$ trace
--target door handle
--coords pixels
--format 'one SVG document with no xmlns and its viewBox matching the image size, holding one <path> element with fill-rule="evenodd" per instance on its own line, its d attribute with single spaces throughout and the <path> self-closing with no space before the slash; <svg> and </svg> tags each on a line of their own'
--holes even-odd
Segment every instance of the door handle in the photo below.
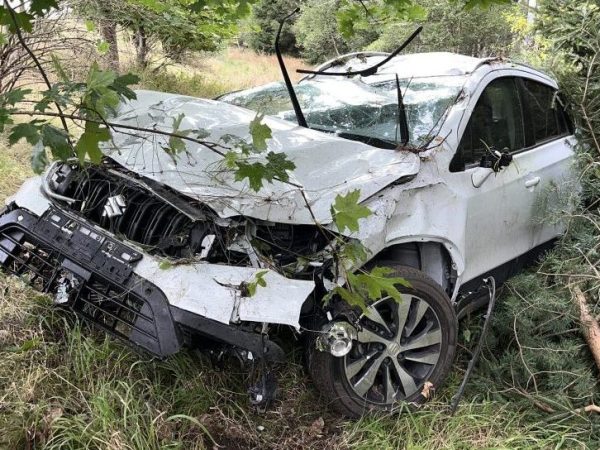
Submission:
<svg viewBox="0 0 600 450">
<path fill-rule="evenodd" d="M 541 179 L 541 178 L 537 176 L 525 181 L 525 186 L 526 188 L 530 188 L 534 187 L 540 183 Z"/>
</svg>

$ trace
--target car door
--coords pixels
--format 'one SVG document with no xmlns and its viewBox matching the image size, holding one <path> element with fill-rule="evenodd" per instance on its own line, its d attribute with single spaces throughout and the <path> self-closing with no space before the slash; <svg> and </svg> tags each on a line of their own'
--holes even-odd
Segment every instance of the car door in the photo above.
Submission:
<svg viewBox="0 0 600 450">
<path fill-rule="evenodd" d="M 450 164 L 450 182 L 454 186 L 456 194 L 466 206 L 464 246 L 465 271 L 462 278 L 463 282 L 470 280 L 515 258 L 532 248 L 534 241 L 534 230 L 532 224 L 535 184 L 538 160 L 526 155 L 526 128 L 521 96 L 520 82 L 516 76 L 503 76 L 493 73 L 483 79 L 472 98 L 473 106 L 468 107 L 463 120 L 468 122 L 458 127 L 463 130 L 456 153 Z M 507 152 L 515 157 L 513 162 L 496 172 L 489 168 L 481 168 L 482 163 L 493 161 L 495 151 Z"/>
<path fill-rule="evenodd" d="M 536 169 L 529 181 L 530 188 L 535 194 L 533 216 L 533 246 L 538 246 L 556 237 L 564 231 L 564 223 L 554 217 L 573 207 L 574 196 L 578 191 L 573 163 L 573 146 L 575 142 L 573 134 L 573 125 L 559 97 L 555 88 L 530 78 L 520 78 L 519 82 L 526 122 L 526 140 L 528 147 L 515 158 L 516 162 Z"/>
</svg>

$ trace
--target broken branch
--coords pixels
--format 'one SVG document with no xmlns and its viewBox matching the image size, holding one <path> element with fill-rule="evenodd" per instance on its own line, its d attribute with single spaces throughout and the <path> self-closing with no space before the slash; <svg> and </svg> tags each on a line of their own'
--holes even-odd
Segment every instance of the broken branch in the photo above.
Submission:
<svg viewBox="0 0 600 450">
<path fill-rule="evenodd" d="M 584 337 L 586 341 L 598 368 L 600 371 L 600 326 L 590 312 L 585 295 L 578 286 L 573 286 L 572 291 L 575 305 L 578 308 L 580 321 L 583 329 Z"/>
</svg>

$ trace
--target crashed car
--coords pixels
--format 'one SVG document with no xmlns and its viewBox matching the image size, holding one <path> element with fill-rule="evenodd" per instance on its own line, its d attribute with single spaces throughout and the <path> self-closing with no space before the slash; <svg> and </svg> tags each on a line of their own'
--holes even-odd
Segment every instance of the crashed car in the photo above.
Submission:
<svg viewBox="0 0 600 450">
<path fill-rule="evenodd" d="M 278 83 L 232 93 L 215 100 L 139 90 L 136 99 L 122 104 L 115 122 L 166 131 L 183 112 L 182 129 L 207 129 L 212 140 L 227 135 L 248 136 L 248 125 L 260 111 L 272 132 L 268 151 L 285 153 L 296 166 L 288 184 L 275 180 L 256 192 L 221 169 L 219 156 L 201 144 L 186 143 L 186 154 L 177 160 L 155 148 L 166 136 L 141 136 L 117 132 L 100 166 L 57 161 L 43 175 L 26 181 L 0 214 L 0 266 L 8 273 L 24 276 L 36 289 L 53 294 L 55 301 L 116 336 L 159 357 L 168 357 L 186 346 L 236 349 L 245 359 L 272 362 L 284 360 L 283 348 L 269 336 L 278 329 L 289 328 L 304 337 L 309 372 L 326 401 L 342 413 L 353 417 L 369 410 L 392 410 L 403 402 L 421 403 L 446 379 L 456 354 L 458 318 L 488 299 L 483 279 L 492 276 L 500 284 L 547 247 L 563 230 L 561 224 L 539 221 L 540 208 L 551 204 L 559 186 L 572 186 L 573 128 L 552 78 L 532 68 L 499 59 L 481 59 L 448 53 L 393 55 L 367 52 L 345 55 L 323 64 L 294 86 Z M 365 267 L 386 266 L 410 284 L 398 286 L 403 302 L 386 297 L 371 303 L 365 313 L 334 297 L 326 305 L 320 300 L 339 283 L 330 244 L 319 228 L 327 229 L 349 242 L 358 241 L 369 251 Z M 360 191 L 360 202 L 374 213 L 360 220 L 359 231 L 339 230 L 333 226 L 331 206 L 337 196 Z M 251 296 L 247 285 L 258 276 L 264 281 Z"/>
</svg>

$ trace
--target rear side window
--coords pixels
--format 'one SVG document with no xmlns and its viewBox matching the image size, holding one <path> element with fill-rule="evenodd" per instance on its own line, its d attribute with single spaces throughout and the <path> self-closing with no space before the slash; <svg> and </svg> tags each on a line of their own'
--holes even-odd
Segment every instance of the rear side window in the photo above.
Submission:
<svg viewBox="0 0 600 450">
<path fill-rule="evenodd" d="M 530 118 L 531 126 L 530 134 L 528 137 L 532 144 L 538 144 L 568 133 L 571 127 L 570 121 L 558 96 L 556 90 L 548 86 L 529 79 L 523 79 L 523 102 Z"/>
<path fill-rule="evenodd" d="M 490 151 L 497 150 L 504 152 L 514 152 L 525 148 L 525 138 L 522 108 L 517 83 L 514 77 L 496 78 L 485 88 L 477 102 L 466 127 L 456 153 L 450 165 L 450 171 L 455 172 L 464 170 L 466 166 L 480 163 L 484 155 Z"/>
</svg>

